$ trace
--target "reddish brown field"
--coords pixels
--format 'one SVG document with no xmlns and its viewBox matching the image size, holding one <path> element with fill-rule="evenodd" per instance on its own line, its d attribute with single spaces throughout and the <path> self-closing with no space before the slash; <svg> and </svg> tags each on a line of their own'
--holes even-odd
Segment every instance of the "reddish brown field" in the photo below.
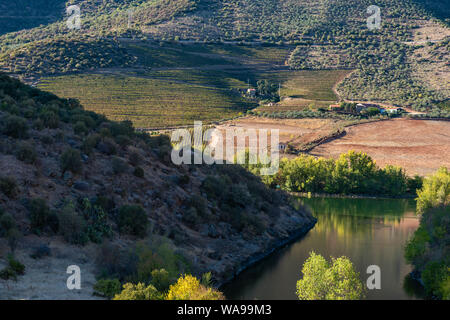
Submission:
<svg viewBox="0 0 450 320">
<path fill-rule="evenodd" d="M 433 121 L 397 119 L 393 120 L 363 124 L 347 128 L 346 127 L 347 135 L 341 138 L 314 148 L 310 153 L 315 156 L 330 157 L 337 158 L 340 154 L 348 152 L 350 150 L 362 151 L 368 154 L 376 161 L 379 166 L 383 167 L 388 164 L 401 166 L 406 169 L 407 174 L 412 175 L 417 174 L 425 176 L 432 173 L 442 166 L 450 167 L 450 122 L 442 121 Z"/>
</svg>

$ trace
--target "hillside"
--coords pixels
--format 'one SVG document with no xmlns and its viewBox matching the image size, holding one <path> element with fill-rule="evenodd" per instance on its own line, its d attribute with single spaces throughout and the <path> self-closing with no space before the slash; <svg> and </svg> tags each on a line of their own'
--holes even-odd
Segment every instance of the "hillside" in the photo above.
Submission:
<svg viewBox="0 0 450 320">
<path fill-rule="evenodd" d="M 228 91 L 223 93 L 225 106 L 232 100 L 234 115 L 249 108 L 248 101 L 237 101 L 228 90 L 245 87 L 248 80 L 254 87 L 258 79 L 272 76 L 259 74 L 261 68 L 268 70 L 283 70 L 288 67 L 294 70 L 348 70 L 353 72 L 335 87 L 339 100 L 380 102 L 412 107 L 417 110 L 435 113 L 449 107 L 450 91 L 449 48 L 450 30 L 448 26 L 450 7 L 448 3 L 423 0 L 387 0 L 377 1 L 382 17 L 381 29 L 369 30 L 366 23 L 368 7 L 374 3 L 368 0 L 322 0 L 318 1 L 294 0 L 157 0 L 149 1 L 137 0 L 109 1 L 85 0 L 81 1 L 56 1 L 49 12 L 48 24 L 29 16 L 28 23 L 16 28 L 34 28 L 6 33 L 0 36 L 0 70 L 33 84 L 39 83 L 42 77 L 60 75 L 112 72 L 116 75 L 154 77 L 148 74 L 148 70 L 171 71 L 190 68 L 189 74 L 200 69 L 208 72 L 202 84 L 215 86 L 215 72 L 243 68 L 245 72 L 224 75 L 233 79 L 234 85 L 217 86 Z M 80 5 L 82 26 L 81 30 L 68 30 L 63 6 Z M 25 17 L 36 11 L 39 16 L 46 7 L 32 4 L 20 12 L 20 0 L 16 6 L 5 5 L 6 16 Z M 253 60 L 273 49 L 281 49 L 276 58 L 265 61 L 256 66 Z M 204 94 L 192 85 L 189 90 L 199 97 Z M 166 76 L 167 80 L 178 80 L 177 76 Z M 248 55 L 250 50 L 259 51 L 257 55 Z M 106 104 L 108 97 L 104 97 L 100 105 Z M 208 106 L 215 109 L 218 104 L 212 103 Z M 196 79 L 188 79 L 191 86 Z M 222 118 L 228 118 L 229 114 L 225 112 Z M 213 116 L 210 121 L 221 119 Z M 175 123 L 164 123 L 169 127 Z"/>
<path fill-rule="evenodd" d="M 8 252 L 15 249 L 16 257 L 25 264 L 25 276 L 19 276 L 17 282 L 0 280 L 8 289 L 0 290 L 0 298 L 43 298 L 44 293 L 34 290 L 27 290 L 24 285 L 39 288 L 45 283 L 54 283 L 62 276 L 55 270 L 50 274 L 43 272 L 44 266 L 53 265 L 64 275 L 68 264 L 80 264 L 90 280 L 81 293 L 84 298 L 90 297 L 95 276 L 124 280 L 137 279 L 149 279 L 151 270 L 165 268 L 175 278 L 179 273 L 189 271 L 199 275 L 210 270 L 216 283 L 222 283 L 251 262 L 267 253 L 291 237 L 300 235 L 313 226 L 315 219 L 301 206 L 294 210 L 292 199 L 286 194 L 266 188 L 259 179 L 238 166 L 174 166 L 170 159 L 170 142 L 167 136 L 152 136 L 135 132 L 129 122 L 113 122 L 98 114 L 84 110 L 76 100 L 64 99 L 25 85 L 4 75 L 0 75 L 0 204 L 0 279 L 7 279 L 11 275 L 2 271 Z M 53 288 L 52 295 L 44 298 L 61 298 L 58 294 L 69 294 L 62 286 Z"/>
</svg>

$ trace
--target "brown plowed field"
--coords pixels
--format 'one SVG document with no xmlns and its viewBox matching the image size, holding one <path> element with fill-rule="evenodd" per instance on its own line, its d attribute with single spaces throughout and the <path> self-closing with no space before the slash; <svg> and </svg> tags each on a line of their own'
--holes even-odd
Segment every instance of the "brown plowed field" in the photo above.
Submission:
<svg viewBox="0 0 450 320">
<path fill-rule="evenodd" d="M 313 149 L 310 153 L 315 156 L 330 157 L 337 158 L 340 154 L 345 153 L 350 150 L 362 151 L 368 154 L 376 161 L 379 166 L 383 167 L 388 164 L 397 165 L 406 169 L 407 174 L 429 175 L 435 171 L 441 166 L 445 166 L 450 168 L 450 122 L 446 121 L 434 121 L 395 119 L 395 120 L 376 122 L 358 125 L 346 128 L 347 135 L 341 138 L 319 146 Z"/>
</svg>

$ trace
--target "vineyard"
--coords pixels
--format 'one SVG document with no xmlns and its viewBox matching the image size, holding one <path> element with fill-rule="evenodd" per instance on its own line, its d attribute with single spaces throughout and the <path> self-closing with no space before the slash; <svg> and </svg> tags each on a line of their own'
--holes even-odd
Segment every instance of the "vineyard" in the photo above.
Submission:
<svg viewBox="0 0 450 320">
<path fill-rule="evenodd" d="M 44 90 L 57 94 L 62 97 L 78 98 L 88 110 L 92 110 L 105 115 L 114 120 L 131 120 L 138 128 L 156 128 L 186 125 L 192 125 L 194 120 L 209 122 L 234 117 L 250 108 L 252 104 L 245 101 L 239 96 L 234 94 L 228 90 L 197 85 L 193 85 L 172 81 L 148 79 L 132 77 L 93 75 L 71 75 L 44 79 L 39 87 Z"/>
</svg>

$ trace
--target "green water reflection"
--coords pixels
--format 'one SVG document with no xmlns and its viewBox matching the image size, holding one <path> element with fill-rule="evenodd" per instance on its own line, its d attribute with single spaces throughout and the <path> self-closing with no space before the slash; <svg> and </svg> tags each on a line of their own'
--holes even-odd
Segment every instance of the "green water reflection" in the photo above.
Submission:
<svg viewBox="0 0 450 320">
<path fill-rule="evenodd" d="M 407 277 L 411 269 L 403 257 L 403 248 L 408 238 L 412 235 L 419 225 L 419 220 L 415 213 L 415 200 L 395 199 L 351 199 L 329 198 L 300 199 L 302 204 L 308 207 L 318 219 L 318 223 L 304 238 L 285 248 L 243 273 L 231 283 L 223 288 L 228 299 L 296 299 L 295 292 L 295 285 L 300 276 L 301 266 L 312 250 L 327 257 L 331 256 L 335 257 L 345 255 L 351 259 L 365 283 L 368 276 L 365 271 L 369 265 L 378 265 L 381 269 L 381 290 L 374 290 L 368 291 L 367 299 L 412 299 L 417 298 L 414 293 L 414 286 Z"/>
</svg>

